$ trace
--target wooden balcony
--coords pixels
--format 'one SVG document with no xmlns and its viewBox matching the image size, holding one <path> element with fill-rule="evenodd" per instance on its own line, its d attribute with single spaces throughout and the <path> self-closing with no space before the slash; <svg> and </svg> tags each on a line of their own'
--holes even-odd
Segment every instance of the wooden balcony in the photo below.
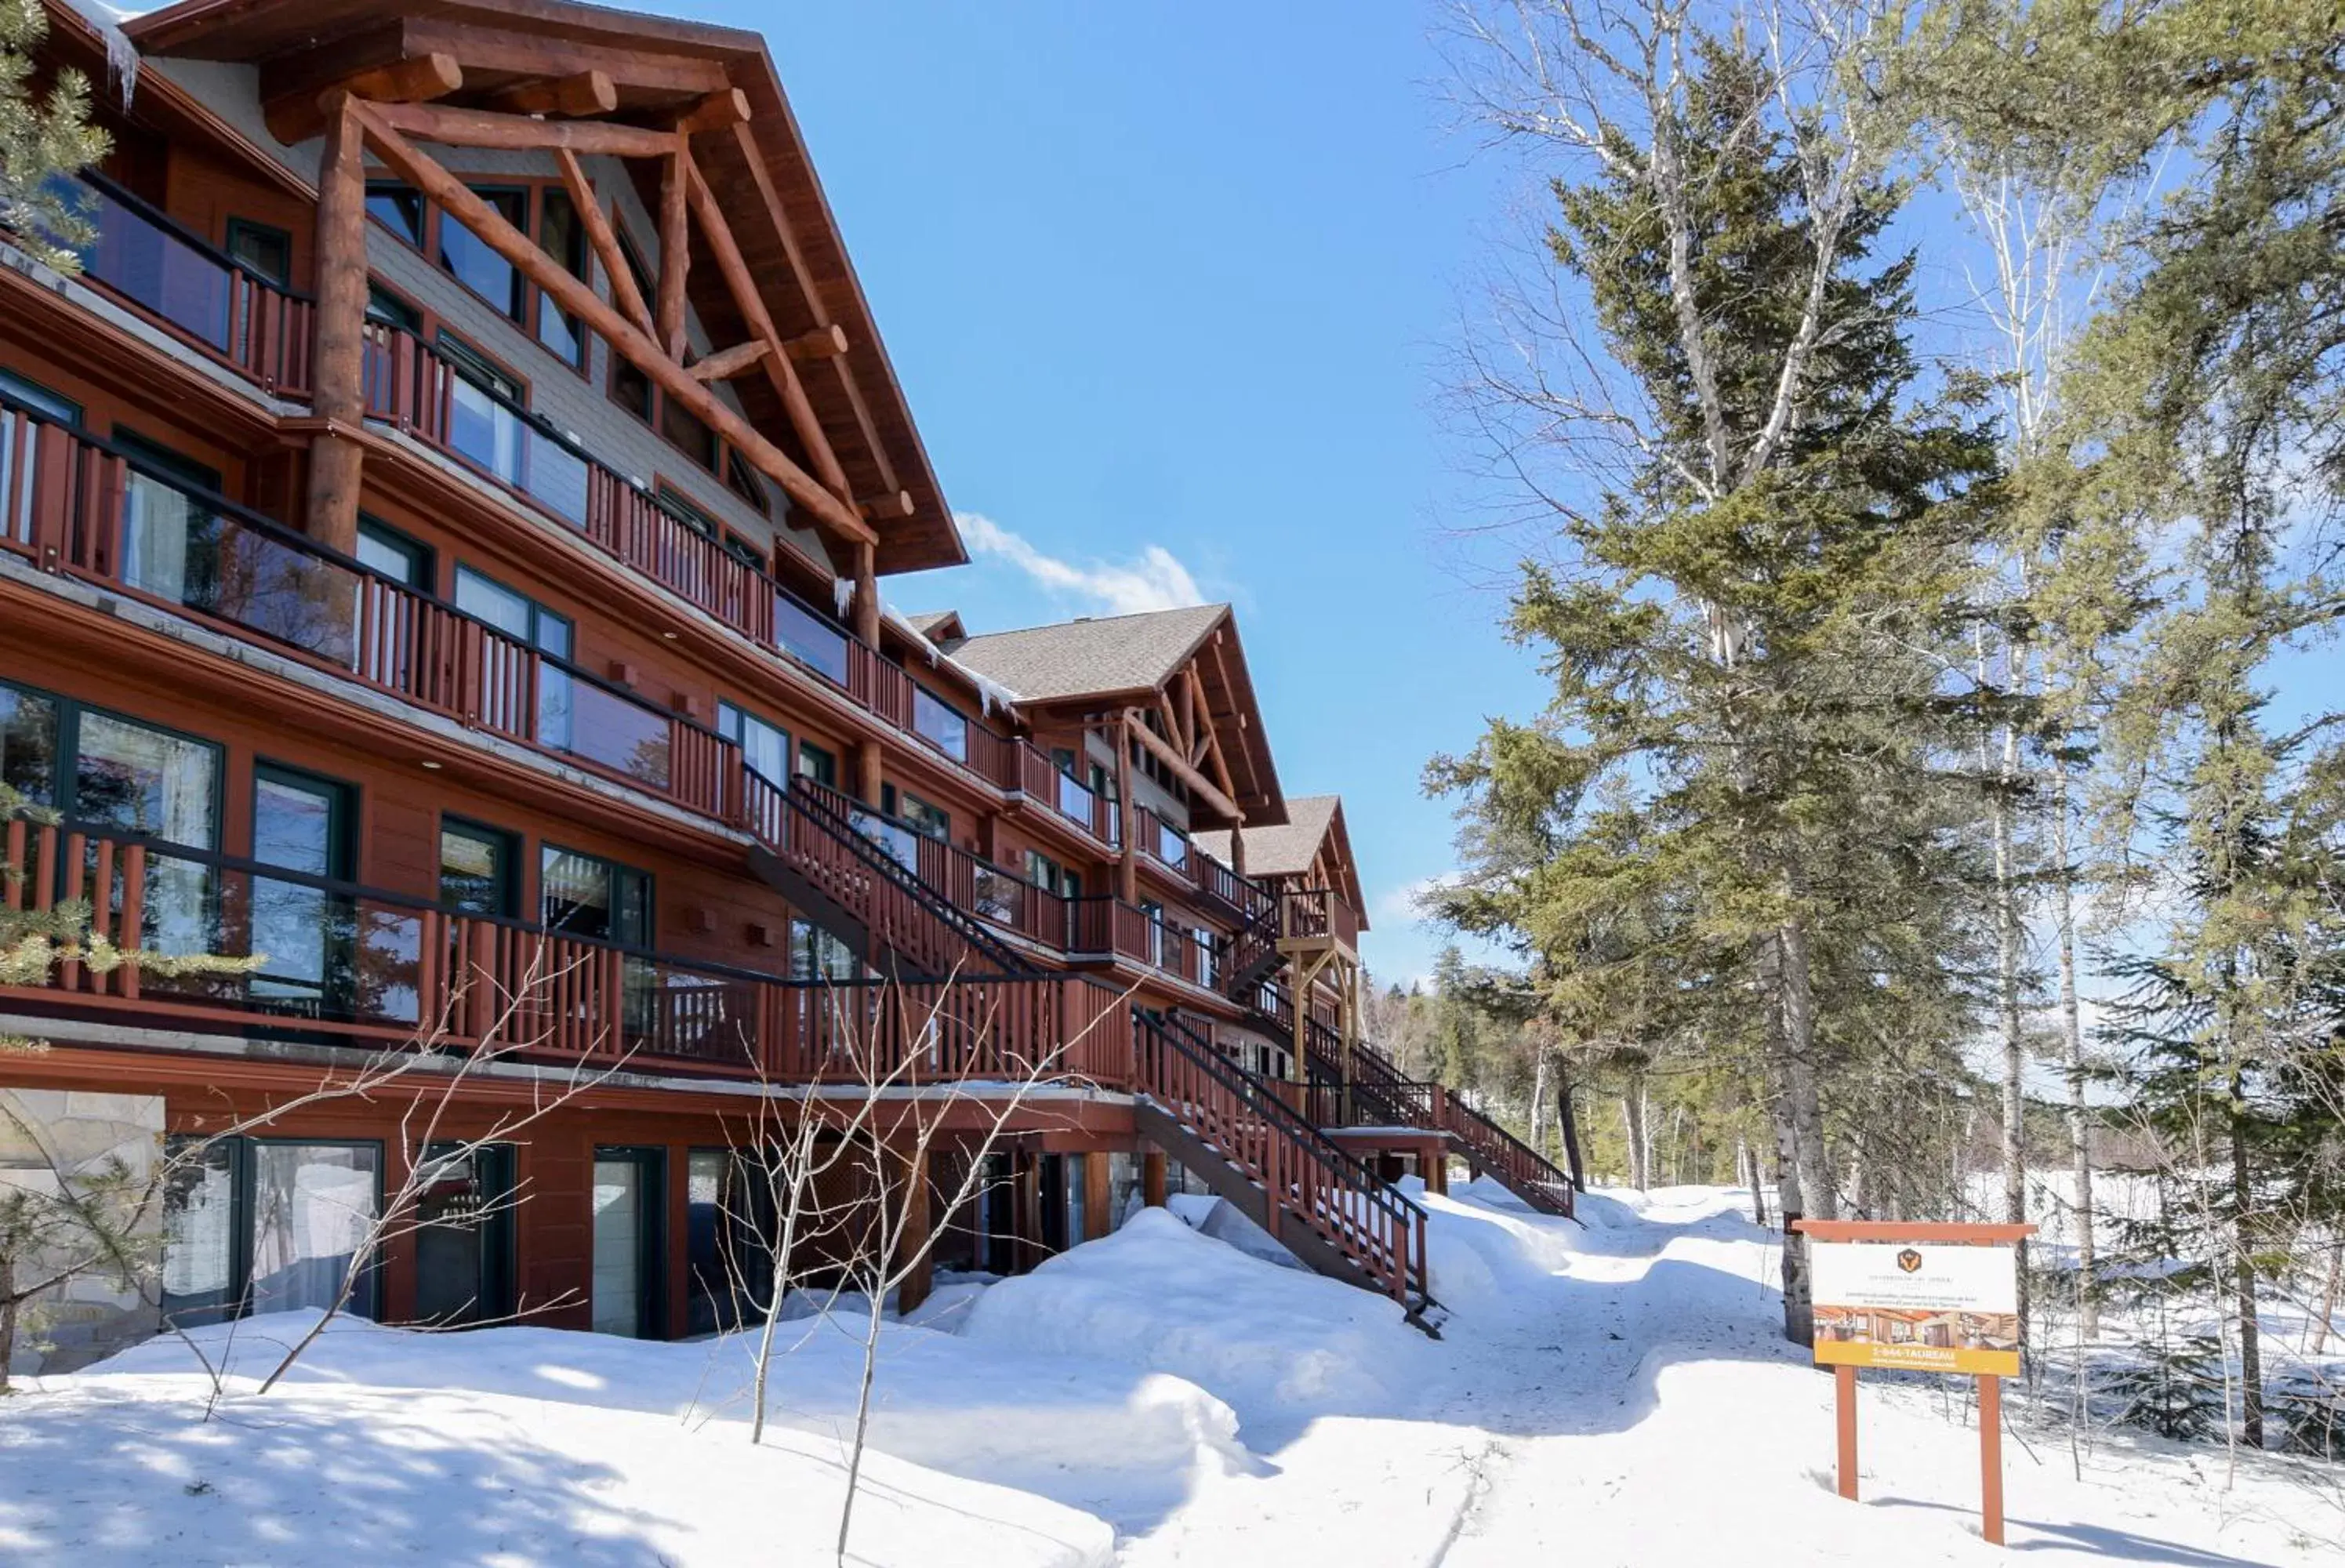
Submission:
<svg viewBox="0 0 2345 1568">
<path fill-rule="evenodd" d="M 0 829 L 7 862 L 25 873 L 0 894 L 7 908 L 42 908 L 87 899 L 96 933 L 128 949 L 265 958 L 249 975 L 146 974 L 135 959 L 107 973 L 70 961 L 54 967 L 45 985 L 0 987 L 0 1005 L 37 1013 L 96 1015 L 131 1024 L 381 1048 L 427 1039 L 435 1049 L 483 1049 L 526 1062 L 626 1066 L 642 1072 L 811 1084 L 884 1074 L 901 1083 L 1042 1077 L 1114 1088 L 1131 1084 L 1134 1054 L 1131 1014 L 1117 991 L 1081 976 L 960 976 L 949 983 L 797 981 L 492 917 L 457 914 L 401 895 L 90 825 L 17 819 Z"/>
<path fill-rule="evenodd" d="M 952 764 L 1105 849 L 1120 844 L 1120 825 L 1109 804 L 1024 739 L 1000 732 L 926 693 L 901 666 L 760 569 L 733 554 L 689 518 L 593 457 L 574 439 L 493 391 L 465 379 L 426 342 L 381 323 L 368 322 L 361 379 L 366 417 L 429 446 L 500 497 L 566 525 L 635 573 L 684 599 L 802 675 L 878 719 L 908 744 Z M 107 181 L 87 177 L 99 237 L 84 255 L 84 279 L 178 341 L 279 399 L 309 399 L 316 302 L 257 277 Z"/>
<path fill-rule="evenodd" d="M 0 547 L 49 572 L 90 581 L 492 734 L 726 822 L 739 814 L 737 749 L 713 731 L 545 652 L 220 497 L 204 492 L 117 448 L 0 398 Z"/>
</svg>

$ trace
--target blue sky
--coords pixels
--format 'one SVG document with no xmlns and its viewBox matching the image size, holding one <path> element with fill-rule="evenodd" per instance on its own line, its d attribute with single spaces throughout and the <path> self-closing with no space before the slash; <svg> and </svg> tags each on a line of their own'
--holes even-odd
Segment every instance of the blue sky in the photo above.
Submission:
<svg viewBox="0 0 2345 1568">
<path fill-rule="evenodd" d="M 1233 603 L 1288 794 L 1342 793 L 1375 922 L 1365 956 L 1381 978 L 1426 973 L 1440 939 L 1406 915 L 1406 888 L 1452 865 L 1448 806 L 1420 797 L 1417 773 L 1430 753 L 1471 744 L 1486 712 L 1527 712 L 1539 696 L 1530 665 L 1491 630 L 1501 602 L 1444 570 L 1440 530 L 1468 493 L 1436 430 L 1439 359 L 1484 225 L 1506 201 L 1503 172 L 1447 132 L 1425 7 L 1407 3 L 872 5 L 770 7 L 695 0 L 693 13 L 765 31 L 949 501 L 1004 548 L 962 572 L 892 580 L 888 597 L 906 611 L 958 608 L 979 629 L 1109 612 L 1185 588 Z"/>
</svg>

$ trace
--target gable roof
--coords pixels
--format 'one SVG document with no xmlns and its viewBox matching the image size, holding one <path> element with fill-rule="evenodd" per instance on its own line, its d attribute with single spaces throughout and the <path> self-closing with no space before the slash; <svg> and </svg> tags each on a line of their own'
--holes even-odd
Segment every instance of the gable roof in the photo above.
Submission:
<svg viewBox="0 0 2345 1568">
<path fill-rule="evenodd" d="M 921 635 L 939 643 L 954 642 L 967 638 L 966 628 L 958 611 L 949 610 L 904 615 L 902 619 Z"/>
<path fill-rule="evenodd" d="M 1366 914 L 1343 817 L 1340 795 L 1289 797 L 1286 822 L 1276 825 L 1250 825 L 1243 829 L 1246 875 L 1257 877 L 1298 876 L 1306 874 L 1332 835 L 1335 841 L 1331 848 L 1338 891 L 1361 916 L 1361 928 L 1367 928 Z M 1231 832 L 1224 830 L 1193 834 L 1193 842 L 1209 855 L 1227 865 L 1232 855 Z"/>
<path fill-rule="evenodd" d="M 945 647 L 954 657 L 1011 690 L 1024 702 L 1045 703 L 1153 691 L 1177 672 L 1230 612 L 1224 603 L 1109 617 L 1090 618 L 966 638 Z"/>
<path fill-rule="evenodd" d="M 661 123 L 716 90 L 739 89 L 750 101 L 751 119 L 730 133 L 695 137 L 692 150 L 784 339 L 827 324 L 844 329 L 847 351 L 807 363 L 799 374 L 804 391 L 857 496 L 912 495 L 911 515 L 874 520 L 879 574 L 964 564 L 969 559 L 763 37 L 754 31 L 561 0 L 181 0 L 125 22 L 124 31 L 143 54 L 258 66 L 262 92 L 336 59 L 335 75 L 444 52 L 462 63 L 463 86 L 439 102 L 454 107 L 492 103 L 499 88 L 595 69 L 614 78 L 620 120 Z M 746 334 L 719 269 L 696 264 L 688 270 L 687 297 L 715 341 L 736 341 Z M 738 377 L 730 384 L 749 420 L 787 453 L 800 450 L 780 397 L 762 377 Z M 647 206 L 657 211 L 656 172 L 636 158 L 629 171 Z"/>
</svg>

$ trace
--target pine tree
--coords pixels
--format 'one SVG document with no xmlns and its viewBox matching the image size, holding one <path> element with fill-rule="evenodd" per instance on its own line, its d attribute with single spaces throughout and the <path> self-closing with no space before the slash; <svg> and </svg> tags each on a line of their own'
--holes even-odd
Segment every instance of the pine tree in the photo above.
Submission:
<svg viewBox="0 0 2345 1568">
<path fill-rule="evenodd" d="M 30 257 L 56 270 L 72 273 L 80 266 L 76 251 L 94 237 L 78 200 L 61 180 L 104 159 L 111 145 L 106 132 L 89 124 L 89 87 L 81 73 L 70 69 L 56 71 L 46 92 L 36 92 L 35 53 L 47 33 L 47 17 L 40 0 L 0 0 L 0 225 Z"/>
<path fill-rule="evenodd" d="M 1704 1017 L 1671 1021 L 1686 1037 L 1717 1043 L 1756 1030 L 1781 1158 L 1783 1220 L 1836 1213 L 1840 1181 L 1830 1148 L 1824 1082 L 1871 1039 L 1824 1020 L 1837 985 L 1858 986 L 1867 933 L 1903 934 L 1882 910 L 1936 904 L 1931 925 L 1960 920 L 1944 895 L 1969 871 L 1959 835 L 1949 836 L 1944 753 L 1959 730 L 1941 682 L 1984 512 L 1974 491 L 1997 470 L 1972 385 L 1924 389 L 1911 347 L 1913 256 L 1873 257 L 1903 196 L 1859 149 L 1861 126 L 1823 137 L 1825 116 L 1781 113 L 1778 79 L 1739 39 L 1689 38 L 1669 106 L 1640 137 L 1609 126 L 1594 140 L 1592 177 L 1554 183 L 1553 262 L 1585 290 L 1588 319 L 1643 413 L 1567 408 L 1553 422 L 1554 464 L 1604 481 L 1584 504 L 1558 498 L 1561 560 L 1526 562 L 1509 623 L 1555 683 L 1554 700 L 1533 723 L 1495 723 L 1471 754 L 1435 761 L 1428 784 L 1467 797 L 1469 875 L 1441 904 L 1462 925 L 1514 929 L 1559 974 L 1583 962 L 1586 933 L 1626 943 L 1707 1000 Z M 1787 1330 L 1807 1333 L 1802 1250 L 1785 1248 Z M 1632 423 L 1634 459 L 1599 470 L 1589 448 L 1618 438 Z"/>
</svg>

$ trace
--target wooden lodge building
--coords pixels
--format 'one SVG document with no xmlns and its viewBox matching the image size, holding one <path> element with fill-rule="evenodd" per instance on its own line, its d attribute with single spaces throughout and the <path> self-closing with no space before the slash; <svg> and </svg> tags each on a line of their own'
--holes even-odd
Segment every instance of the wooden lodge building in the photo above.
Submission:
<svg viewBox="0 0 2345 1568">
<path fill-rule="evenodd" d="M 1228 1196 L 1322 1271 L 1423 1305 L 1424 1217 L 1389 1181 L 1458 1157 L 1558 1210 L 1569 1187 L 1546 1161 L 1359 1038 L 1355 1001 L 1363 900 L 1338 802 L 1284 795 L 1234 616 L 1222 605 L 997 632 L 885 606 L 886 576 L 964 563 L 963 547 L 764 44 L 754 34 L 548 0 L 184 0 L 106 37 L 80 9 L 52 3 L 43 68 L 84 71 L 112 151 L 79 180 L 94 234 L 62 276 L 0 230 L 0 781 L 40 808 L 5 825 L 12 907 L 86 898 L 125 948 L 264 956 L 249 974 L 176 975 L 62 963 L 39 985 L 0 987 L 0 1034 L 47 1043 L 0 1057 L 0 1173 L 124 1152 L 135 1164 L 402 1050 L 478 1063 L 452 1091 L 443 1064 L 365 1098 L 327 1096 L 207 1155 L 172 1181 L 159 1307 L 187 1321 L 326 1304 L 361 1222 L 419 1160 L 413 1106 L 438 1094 L 442 1137 L 465 1139 L 563 1084 L 584 1086 L 516 1137 L 442 1171 L 370 1269 L 353 1309 L 390 1321 L 508 1319 L 660 1337 L 709 1330 L 740 1309 L 726 1254 L 745 1128 L 840 1117 L 884 1070 L 906 1126 L 939 1129 L 896 1190 L 940 1268 L 1021 1271 L 1183 1184 Z M 116 1300 L 81 1282 L 52 1315 L 59 1366 L 152 1329 L 157 1303 Z M 978 1133 L 1011 1103 L 975 1201 L 943 1213 Z"/>
</svg>

